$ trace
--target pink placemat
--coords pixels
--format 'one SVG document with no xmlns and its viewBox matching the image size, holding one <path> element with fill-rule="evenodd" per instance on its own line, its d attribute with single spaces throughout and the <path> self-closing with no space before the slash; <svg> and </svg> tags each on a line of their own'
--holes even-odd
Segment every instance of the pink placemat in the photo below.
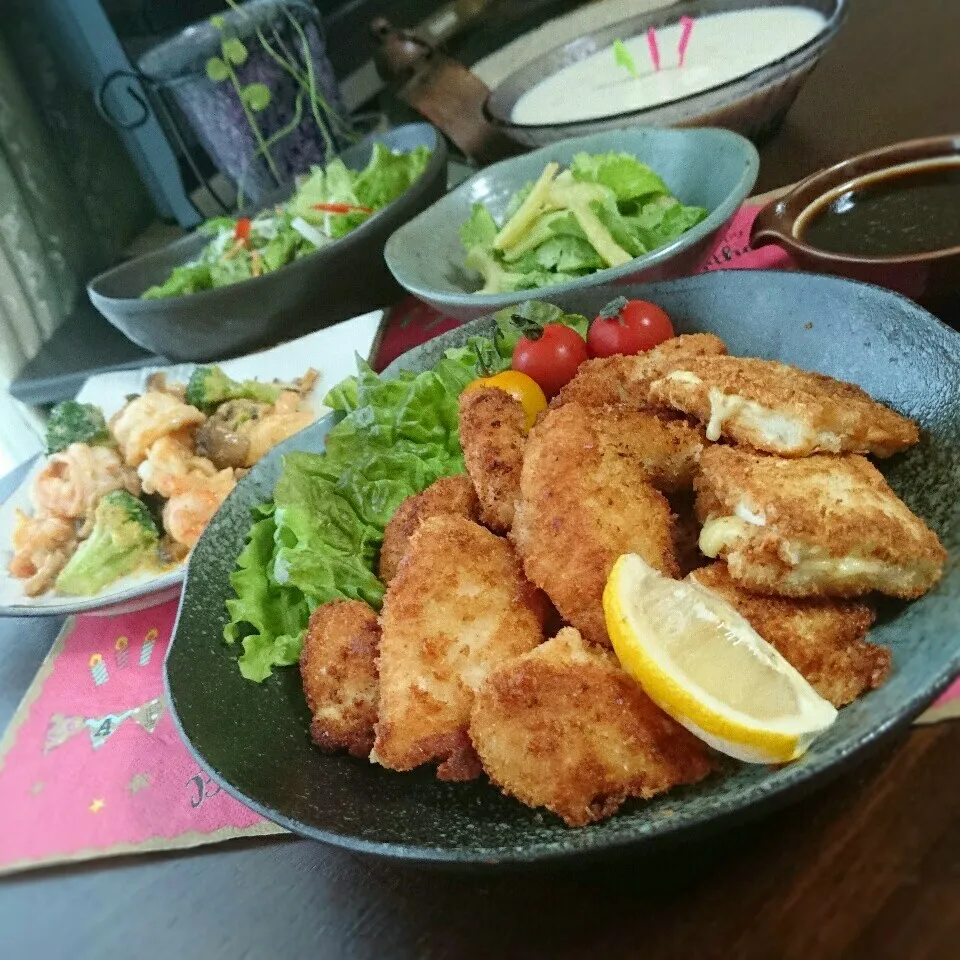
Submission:
<svg viewBox="0 0 960 960">
<path fill-rule="evenodd" d="M 0 873 L 120 854 L 185 848 L 239 837 L 260 836 L 285 832 L 231 798 L 201 771 L 179 738 L 163 696 L 162 667 L 176 612 L 176 600 L 149 609 L 113 617 L 83 616 L 69 620 L 30 687 L 0 743 L 0 809 L 5 813 L 0 839 Z M 741 210 L 699 269 L 789 269 L 793 266 L 784 251 L 774 246 L 752 251 L 748 234 L 759 207 L 749 206 Z M 458 324 L 419 301 L 409 298 L 391 312 L 374 365 L 379 370 L 402 352 Z M 959 680 L 917 722 L 932 723 L 960 715 L 960 684 Z"/>
<path fill-rule="evenodd" d="M 0 873 L 108 855 L 190 847 L 226 839 L 284 832 L 227 795 L 201 771 L 180 740 L 164 698 L 162 668 L 176 613 L 176 599 L 143 611 L 111 617 L 81 616 L 69 620 L 44 662 L 0 743 L 0 808 L 5 816 L 0 838 Z"/>
</svg>

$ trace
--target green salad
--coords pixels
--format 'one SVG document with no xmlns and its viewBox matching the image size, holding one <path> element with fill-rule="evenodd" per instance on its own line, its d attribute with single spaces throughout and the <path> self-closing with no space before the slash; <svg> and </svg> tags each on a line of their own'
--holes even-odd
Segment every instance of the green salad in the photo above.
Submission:
<svg viewBox="0 0 960 960">
<path fill-rule="evenodd" d="M 370 161 L 362 171 L 351 170 L 337 157 L 324 168 L 315 167 L 286 204 L 264 211 L 251 218 L 215 218 L 199 228 L 211 238 L 198 257 L 173 269 L 167 280 L 146 290 L 140 298 L 153 299 L 180 296 L 224 286 L 277 270 L 345 235 L 402 194 L 425 170 L 432 153 L 426 146 L 420 146 L 409 152 L 395 152 L 376 142 Z"/>
<path fill-rule="evenodd" d="M 300 653 L 303 630 L 314 607 L 336 598 L 360 599 L 379 610 L 385 587 L 374 573 L 384 529 L 401 502 L 442 477 L 466 472 L 458 435 L 458 395 L 473 379 L 509 369 L 515 345 L 532 324 L 562 323 L 586 336 L 588 320 L 548 304 L 531 301 L 498 313 L 496 337 L 472 337 L 466 346 L 449 350 L 433 369 L 417 374 L 404 372 L 394 379 L 383 379 L 358 359 L 359 373 L 335 386 L 323 401 L 344 416 L 326 435 L 326 452 L 319 454 L 297 452 L 286 455 L 272 501 L 255 508 L 248 540 L 230 580 L 236 596 L 226 602 L 230 620 L 223 633 L 228 643 L 242 643 L 239 670 L 248 680 L 263 681 L 275 667 L 296 664 Z"/>
<path fill-rule="evenodd" d="M 630 154 L 614 152 L 596 155 L 576 154 L 569 168 L 561 172 L 558 163 L 549 163 L 537 181 L 525 186 L 511 198 L 503 223 L 498 223 L 483 203 L 474 204 L 470 218 L 461 226 L 460 237 L 466 252 L 466 265 L 480 274 L 484 283 L 478 293 L 503 293 L 566 282 L 609 267 L 618 266 L 673 241 L 708 216 L 705 208 L 685 205 L 675 198 L 658 174 Z"/>
</svg>

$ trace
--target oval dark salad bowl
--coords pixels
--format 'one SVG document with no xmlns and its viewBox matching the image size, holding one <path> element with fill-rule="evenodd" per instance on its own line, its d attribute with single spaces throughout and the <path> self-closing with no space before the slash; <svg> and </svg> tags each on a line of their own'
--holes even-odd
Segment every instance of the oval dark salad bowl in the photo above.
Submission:
<svg viewBox="0 0 960 960">
<path fill-rule="evenodd" d="M 273 497 L 285 455 L 295 451 L 321 452 L 334 421 L 328 417 L 274 450 L 244 478 L 215 517 L 192 554 L 174 636 L 165 665 L 168 700 L 183 737 L 198 762 L 230 795 L 298 834 L 357 851 L 426 862 L 486 865 L 537 862 L 650 848 L 672 839 L 687 838 L 789 801 L 827 780 L 922 710 L 960 669 L 957 625 L 960 621 L 960 517 L 955 492 L 960 481 L 960 337 L 914 304 L 883 289 L 835 278 L 795 273 L 728 271 L 650 285 L 607 285 L 554 298 L 565 311 L 591 316 L 616 295 L 657 301 L 673 319 L 677 332 L 714 332 L 724 339 L 732 354 L 777 359 L 855 382 L 877 399 L 918 420 L 924 437 L 917 447 L 884 463 L 884 472 L 897 493 L 936 531 L 951 557 L 939 586 L 915 603 L 886 605 L 870 639 L 892 649 L 893 667 L 888 682 L 852 703 L 800 760 L 778 767 L 731 763 L 694 787 L 682 788 L 648 802 L 630 802 L 606 821 L 577 829 L 501 795 L 487 780 L 444 784 L 428 768 L 402 775 L 344 754 L 324 754 L 309 740 L 309 716 L 296 667 L 278 669 L 260 684 L 239 675 L 236 648 L 223 644 L 231 577 L 251 525 L 251 509 Z M 463 346 L 471 335 L 490 335 L 495 321 L 487 316 L 443 335 L 400 358 L 383 376 L 432 370 L 448 349 Z"/>
<path fill-rule="evenodd" d="M 345 165 L 354 171 L 365 167 L 377 142 L 396 152 L 407 152 L 423 145 L 433 152 L 425 169 L 406 191 L 343 237 L 276 270 L 221 287 L 180 296 L 157 299 L 140 298 L 149 287 L 163 283 L 174 268 L 196 257 L 211 238 L 198 231 L 164 248 L 116 266 L 92 280 L 87 287 L 91 301 L 104 316 L 134 342 L 174 361 L 197 361 L 224 358 L 292 338 L 387 304 L 401 292 L 383 261 L 382 251 L 387 238 L 405 221 L 430 206 L 446 189 L 447 148 L 444 138 L 429 123 L 408 124 L 368 138 L 339 154 Z"/>
</svg>

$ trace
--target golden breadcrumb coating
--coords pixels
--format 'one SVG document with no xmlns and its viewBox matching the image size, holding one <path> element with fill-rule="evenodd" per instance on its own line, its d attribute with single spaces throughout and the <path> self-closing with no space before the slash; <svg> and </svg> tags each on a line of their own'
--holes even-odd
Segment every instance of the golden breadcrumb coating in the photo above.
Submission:
<svg viewBox="0 0 960 960">
<path fill-rule="evenodd" d="M 818 373 L 804 371 L 775 361 L 724 356 L 700 356 L 676 368 L 650 386 L 650 403 L 681 411 L 705 423 L 710 441 L 723 437 L 758 450 L 785 456 L 806 456 L 815 452 L 873 454 L 885 458 L 919 441 L 918 425 L 873 399 L 859 387 Z"/>
<path fill-rule="evenodd" d="M 725 564 L 717 562 L 696 571 L 688 577 L 721 597 L 737 609 L 763 639 L 772 645 L 826 699 L 837 707 L 850 703 L 865 691 L 879 687 L 888 677 L 891 665 L 890 649 L 869 643 L 865 639 L 875 618 L 874 610 L 864 602 L 826 598 L 798 599 L 766 596 L 746 591 L 731 578 Z"/>
<path fill-rule="evenodd" d="M 433 516 L 448 514 L 474 520 L 478 518 L 479 506 L 473 484 L 467 475 L 458 475 L 439 479 L 420 493 L 407 498 L 401 503 L 385 529 L 380 553 L 378 571 L 380 579 L 387 585 L 393 579 L 406 551 L 409 540 L 424 519 Z"/>
<path fill-rule="evenodd" d="M 368 757 L 374 741 L 374 726 L 377 718 L 378 684 L 376 664 L 380 634 L 376 613 L 364 603 L 354 600 L 334 600 L 315 608 L 305 632 L 300 662 L 300 669 L 305 697 L 313 718 L 310 729 L 313 740 L 324 750 L 345 749 L 357 757 Z"/>
<path fill-rule="evenodd" d="M 931 588 L 940 578 L 947 555 L 935 534 L 898 498 L 877 469 L 862 456 L 820 454 L 801 459 L 787 459 L 750 453 L 725 446 L 713 446 L 702 452 L 700 473 L 695 482 L 697 515 L 704 525 L 699 544 L 704 554 L 726 558 L 731 576 L 744 587 L 759 592 L 790 596 L 860 596 L 874 590 L 905 599 L 917 598 Z"/>
<path fill-rule="evenodd" d="M 507 533 L 512 525 L 515 505 L 519 495 L 519 481 L 527 430 L 526 417 L 522 406 L 516 398 L 500 389 L 482 386 L 463 393 L 459 399 L 459 436 L 467 471 L 474 485 L 480 505 L 480 516 L 483 523 L 496 533 Z"/>
<path fill-rule="evenodd" d="M 546 807 L 574 828 L 611 816 L 628 797 L 649 798 L 677 785 L 697 782 L 712 771 L 714 763 L 706 746 L 656 706 L 636 682 L 624 672 L 610 652 L 587 646 L 574 628 L 565 628 L 555 637 L 526 654 L 498 665 L 480 687 L 473 708 L 469 733 L 489 778 L 505 792 L 531 807 Z"/>
<path fill-rule="evenodd" d="M 475 690 L 497 664 L 527 651 L 542 642 L 545 605 L 541 594 L 527 581 L 509 542 L 461 516 L 443 515 L 425 519 L 413 536 L 399 570 L 387 590 L 381 614 L 382 631 L 379 660 L 380 696 L 375 746 L 371 758 L 385 767 L 403 771 L 434 761 L 441 763 L 436 774 L 442 779 L 468 779 L 479 775 L 479 765 L 466 732 Z"/>
<path fill-rule="evenodd" d="M 603 419 L 603 411 L 588 411 L 596 415 L 592 420 L 579 405 L 571 404 L 553 411 L 533 428 L 528 439 L 521 478 L 521 496 L 510 535 L 522 559 L 527 578 L 544 590 L 565 620 L 579 629 L 589 642 L 609 645 L 602 605 L 602 591 L 614 563 L 623 553 L 636 553 L 669 577 L 679 573 L 673 550 L 671 511 L 667 500 L 648 482 L 647 463 L 640 455 L 625 455 L 604 445 L 594 426 Z M 646 421 L 655 439 L 661 436 L 650 418 Z"/>
<path fill-rule="evenodd" d="M 550 404 L 553 408 L 575 401 L 586 406 L 605 406 L 613 404 L 623 404 L 638 409 L 648 407 L 650 384 L 687 362 L 690 358 L 707 355 L 721 355 L 726 353 L 726 347 L 721 339 L 712 334 L 688 334 L 671 338 L 651 350 L 635 355 L 618 355 L 588 360 L 582 364 L 576 374 Z"/>
</svg>

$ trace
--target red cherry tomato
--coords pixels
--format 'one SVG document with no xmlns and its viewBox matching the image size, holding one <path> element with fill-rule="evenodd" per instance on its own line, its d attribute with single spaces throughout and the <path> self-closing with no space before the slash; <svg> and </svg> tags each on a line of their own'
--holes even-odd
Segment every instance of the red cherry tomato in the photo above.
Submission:
<svg viewBox="0 0 960 960">
<path fill-rule="evenodd" d="M 591 357 L 605 357 L 617 354 L 632 355 L 649 350 L 675 335 L 669 316 L 658 306 L 645 301 L 620 298 L 607 306 L 592 323 L 588 332 L 587 343 Z"/>
<path fill-rule="evenodd" d="M 561 324 L 548 324 L 543 327 L 542 335 L 533 339 L 524 335 L 516 344 L 512 358 L 512 369 L 526 374 L 539 384 L 547 398 L 555 396 L 574 375 L 582 362 L 588 359 L 587 346 L 582 337 L 572 328 Z"/>
</svg>

